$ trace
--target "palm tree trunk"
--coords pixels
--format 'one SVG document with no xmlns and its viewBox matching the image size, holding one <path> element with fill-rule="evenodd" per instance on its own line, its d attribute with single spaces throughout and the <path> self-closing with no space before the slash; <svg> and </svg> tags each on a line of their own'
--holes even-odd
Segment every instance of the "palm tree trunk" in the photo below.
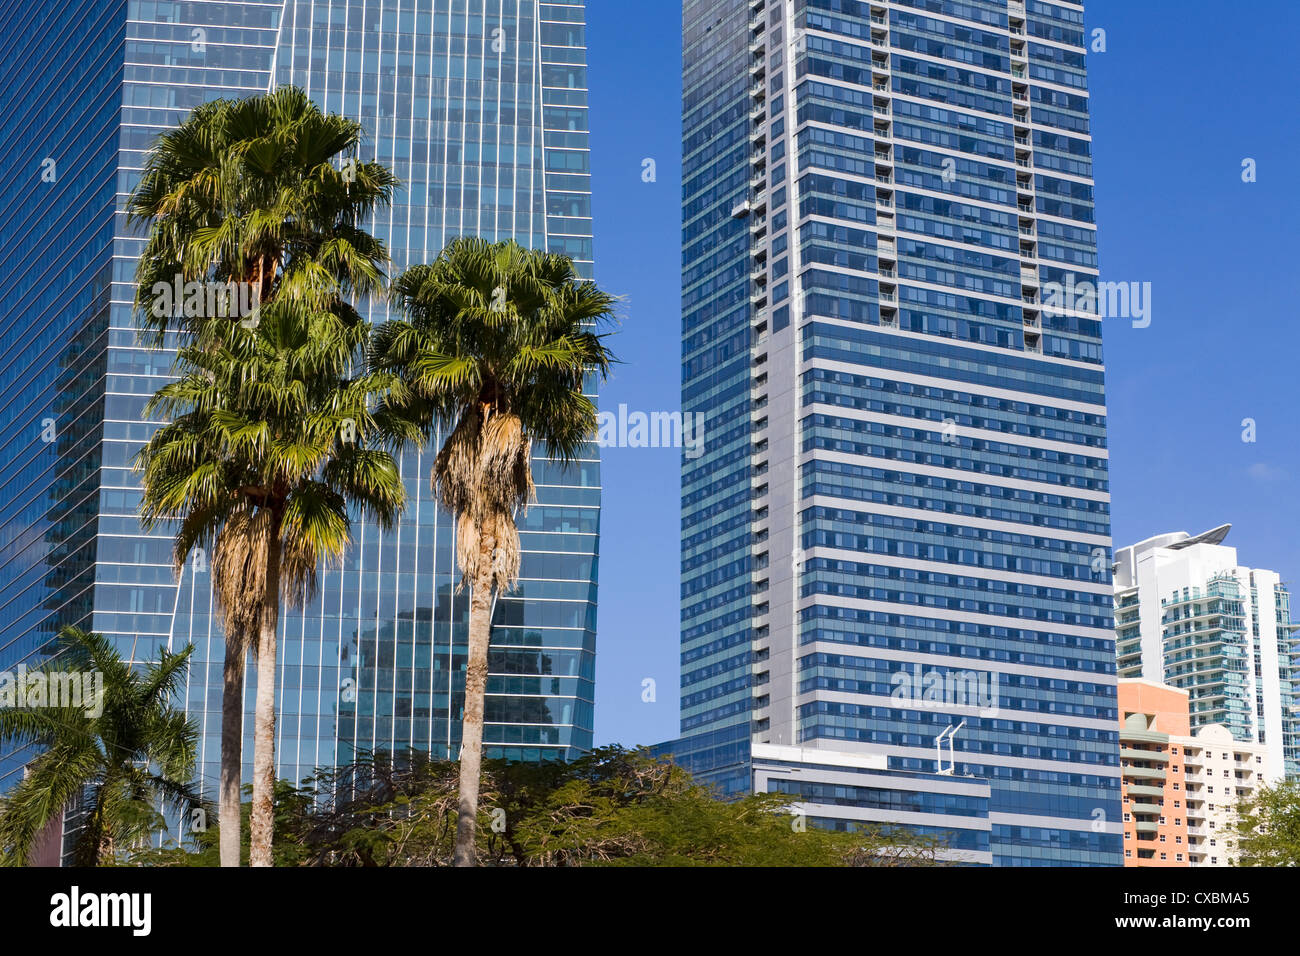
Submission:
<svg viewBox="0 0 1300 956">
<path fill-rule="evenodd" d="M 242 635 L 227 635 L 223 674 L 221 745 L 221 764 L 219 790 L 219 843 L 220 863 L 222 867 L 240 867 L 241 841 L 241 801 L 243 720 L 246 649 Z"/>
<path fill-rule="evenodd" d="M 250 826 L 250 867 L 272 867 L 272 848 L 274 817 L 277 639 L 279 603 L 279 567 L 281 552 L 278 523 L 273 521 L 273 529 L 269 537 L 263 601 L 260 618 L 257 660 L 257 680 L 255 704 L 253 786 Z"/>
<path fill-rule="evenodd" d="M 98 867 L 109 861 L 104 858 L 106 842 L 111 846 L 111 841 L 105 825 L 105 816 L 104 805 L 108 789 L 117 783 L 112 774 L 107 774 L 95 794 L 93 807 L 83 823 L 74 854 L 74 867 Z"/>
<path fill-rule="evenodd" d="M 480 541 L 479 571 L 472 585 L 468 640 L 469 644 L 462 726 L 462 739 L 459 760 L 459 797 L 454 862 L 456 866 L 476 866 L 475 842 L 476 838 L 484 724 L 484 701 L 488 667 L 488 649 L 491 635 L 492 559 L 495 541 L 485 538 Z"/>
</svg>

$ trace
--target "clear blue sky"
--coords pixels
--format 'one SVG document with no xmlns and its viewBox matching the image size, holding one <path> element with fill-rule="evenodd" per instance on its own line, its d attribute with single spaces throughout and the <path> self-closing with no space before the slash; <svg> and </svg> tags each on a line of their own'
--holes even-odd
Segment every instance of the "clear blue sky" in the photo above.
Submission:
<svg viewBox="0 0 1300 956">
<path fill-rule="evenodd" d="M 1300 592 L 1300 412 L 1295 401 L 1300 330 L 1300 184 L 1300 90 L 1292 41 L 1300 32 L 1300 5 L 1293 0 L 1260 0 L 1228 6 L 1206 0 L 1091 0 L 1087 5 L 1088 30 L 1105 29 L 1107 52 L 1089 54 L 1102 279 L 1152 283 L 1152 320 L 1148 329 L 1109 319 L 1105 331 L 1115 546 L 1168 531 L 1198 532 L 1228 521 L 1243 564 L 1277 570 Z M 675 410 L 680 400 L 680 8 L 671 0 L 642 4 L 593 0 L 588 4 L 596 271 L 600 284 L 626 299 L 616 349 L 623 361 L 601 398 L 604 409 Z M 596 712 L 596 743 L 651 743 L 676 736 L 678 726 L 679 460 L 672 449 L 605 449 Z M 1258 161 L 1258 182 L 1243 184 L 1240 165 L 1246 157 Z M 1257 442 L 1243 443 L 1241 421 L 1255 419 Z M 656 680 L 656 702 L 642 702 L 642 680 Z M 657 163 L 657 182 L 642 182 L 642 161 Z"/>
</svg>

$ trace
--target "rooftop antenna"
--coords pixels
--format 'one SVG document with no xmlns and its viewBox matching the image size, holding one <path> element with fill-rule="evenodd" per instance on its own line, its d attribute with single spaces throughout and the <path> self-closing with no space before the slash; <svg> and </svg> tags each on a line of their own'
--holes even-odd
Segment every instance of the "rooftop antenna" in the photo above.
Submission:
<svg viewBox="0 0 1300 956">
<path fill-rule="evenodd" d="M 955 727 L 948 725 L 935 739 L 937 758 L 937 774 L 949 776 L 954 775 L 955 769 L 955 746 L 954 739 L 957 734 L 968 722 L 964 719 Z M 949 759 L 948 766 L 944 767 L 943 748 L 943 742 L 946 738 L 949 746 Z"/>
<path fill-rule="evenodd" d="M 942 744 L 944 740 L 952 730 L 952 725 L 948 724 L 940 734 L 935 737 L 936 755 L 936 772 L 941 775 L 951 774 L 951 770 L 945 771 L 943 765 L 943 755 Z"/>
</svg>

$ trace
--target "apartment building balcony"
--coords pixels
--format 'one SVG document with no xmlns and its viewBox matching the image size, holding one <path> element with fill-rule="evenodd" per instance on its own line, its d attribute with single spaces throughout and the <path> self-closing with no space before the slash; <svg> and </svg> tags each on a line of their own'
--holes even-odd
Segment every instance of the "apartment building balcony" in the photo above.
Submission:
<svg viewBox="0 0 1300 956">
<path fill-rule="evenodd" d="M 1135 780 L 1158 780 L 1163 782 L 1167 777 L 1166 769 L 1160 768 L 1155 768 L 1130 766 L 1121 768 L 1122 777 Z"/>
<path fill-rule="evenodd" d="M 1164 797 L 1164 788 L 1139 784 L 1134 784 L 1127 787 L 1126 792 L 1132 797 L 1144 796 L 1151 797 Z"/>
</svg>

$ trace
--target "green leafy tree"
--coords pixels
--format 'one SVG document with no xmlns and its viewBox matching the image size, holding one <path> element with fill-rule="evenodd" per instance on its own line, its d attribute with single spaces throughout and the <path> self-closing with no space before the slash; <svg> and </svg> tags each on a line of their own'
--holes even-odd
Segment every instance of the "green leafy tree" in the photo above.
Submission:
<svg viewBox="0 0 1300 956">
<path fill-rule="evenodd" d="M 383 165 L 355 160 L 362 133 L 358 122 L 321 112 L 300 89 L 285 86 L 267 95 L 200 105 L 179 127 L 159 136 L 128 204 L 130 219 L 149 228 L 137 271 L 136 308 L 144 340 L 158 347 L 179 336 L 181 372 L 213 377 L 212 362 L 263 359 L 271 364 L 218 375 L 224 384 L 236 383 L 242 394 L 227 407 L 225 388 L 173 390 L 150 406 L 156 412 L 191 409 L 207 417 L 208 431 L 200 435 L 196 418 L 185 432 L 169 431 L 165 465 L 150 466 L 164 448 L 154 443 L 144 459 L 146 521 L 183 519 L 174 554 L 178 571 L 196 545 L 212 549 L 212 582 L 225 630 L 220 805 L 223 865 L 239 865 L 244 665 L 250 647 L 258 663 L 254 767 L 253 864 L 268 865 L 272 824 L 275 631 L 278 618 L 267 616 L 279 581 L 285 596 L 298 601 L 315 579 L 299 565 L 317 552 L 332 558 L 347 528 L 317 506 L 315 528 L 291 540 L 286 534 L 304 514 L 289 489 L 325 463 L 326 430 L 366 420 L 352 414 L 368 383 L 347 380 L 353 353 L 361 351 L 368 329 L 347 302 L 379 289 L 388 257 L 382 243 L 360 227 L 365 218 L 390 202 L 397 181 Z M 233 321 L 228 307 L 160 308 L 160 294 L 177 281 L 251 286 L 256 312 Z M 381 462 L 356 445 L 339 469 L 377 467 Z M 389 496 L 372 482 L 389 483 L 389 475 L 375 473 L 361 499 Z M 282 427 L 292 415 L 310 416 L 296 432 Z M 326 481 L 332 495 L 348 496 L 347 482 Z M 303 347 L 306 335 L 324 335 L 312 348 Z M 315 377 L 322 380 L 296 392 L 293 386 Z M 268 340 L 260 350 L 250 343 L 263 332 Z M 219 485 L 239 475 L 243 485 Z M 278 418 L 258 420 L 263 409 Z M 288 554 L 288 567 L 274 567 Z"/>
<path fill-rule="evenodd" d="M 67 627 L 61 632 L 59 653 L 53 662 L 37 670 L 39 680 L 63 682 L 95 674 L 93 699 L 70 700 L 66 692 L 48 695 L 40 706 L 0 708 L 0 739 L 18 746 L 31 746 L 41 751 L 26 768 L 25 777 L 0 800 L 0 863 L 27 866 L 44 828 L 61 819 L 66 808 L 80 807 L 72 855 L 75 866 L 93 866 L 111 863 L 118 853 L 143 844 L 164 825 L 163 810 L 186 814 L 202 806 L 201 797 L 189 787 L 195 770 L 197 730 L 185 714 L 171 703 L 183 684 L 192 646 L 179 653 L 161 652 L 158 660 L 133 669 L 103 636 Z"/>
<path fill-rule="evenodd" d="M 517 867 L 621 866 L 939 866 L 946 841 L 899 828 L 867 826 L 850 833 L 819 829 L 791 812 L 790 798 L 777 794 L 754 795 L 724 801 L 681 768 L 640 751 L 604 747 L 571 763 L 526 764 L 491 761 L 485 763 L 475 852 L 478 865 Z M 395 757 L 380 752 L 340 767 L 319 771 L 298 789 L 282 785 L 277 798 L 276 865 L 367 867 L 454 865 L 458 846 L 459 764 L 412 752 Z M 187 866 L 187 859 L 173 856 L 159 862 Z"/>
<path fill-rule="evenodd" d="M 1241 799 L 1235 808 L 1229 831 L 1229 849 L 1235 853 L 1235 866 L 1265 866 L 1269 867 L 1300 866 L 1300 781 L 1289 779 L 1261 786 L 1251 796 Z"/>
<path fill-rule="evenodd" d="M 672 762 L 654 759 L 642 751 L 613 747 L 599 749 L 569 765 L 499 765 L 495 771 L 499 815 L 486 821 L 489 831 L 494 821 L 501 833 L 492 832 L 488 845 L 506 847 L 516 864 L 539 866 L 916 866 L 937 864 L 944 841 L 904 829 L 865 826 L 850 833 L 819 828 L 793 812 L 790 796 L 764 792 L 726 801 Z"/>
<path fill-rule="evenodd" d="M 613 316 L 615 299 L 590 282 L 578 280 L 570 259 L 525 249 L 512 242 L 492 244 L 477 238 L 454 239 L 434 263 L 410 268 L 393 283 L 392 296 L 404 319 L 388 322 L 376 330 L 371 349 L 372 366 L 400 374 L 405 389 L 393 395 L 402 416 L 419 422 L 428 437 L 449 428 L 432 468 L 432 486 L 441 503 L 457 520 L 457 561 L 461 571 L 459 587 L 470 586 L 469 641 L 461 744 L 456 860 L 459 866 L 473 865 L 481 771 L 485 689 L 493 603 L 498 594 L 511 589 L 519 576 L 520 550 L 516 517 L 534 498 L 531 458 L 535 442 L 542 454 L 563 465 L 574 463 L 597 429 L 595 404 L 583 391 L 593 377 L 605 378 L 614 359 L 596 329 Z"/>
</svg>

